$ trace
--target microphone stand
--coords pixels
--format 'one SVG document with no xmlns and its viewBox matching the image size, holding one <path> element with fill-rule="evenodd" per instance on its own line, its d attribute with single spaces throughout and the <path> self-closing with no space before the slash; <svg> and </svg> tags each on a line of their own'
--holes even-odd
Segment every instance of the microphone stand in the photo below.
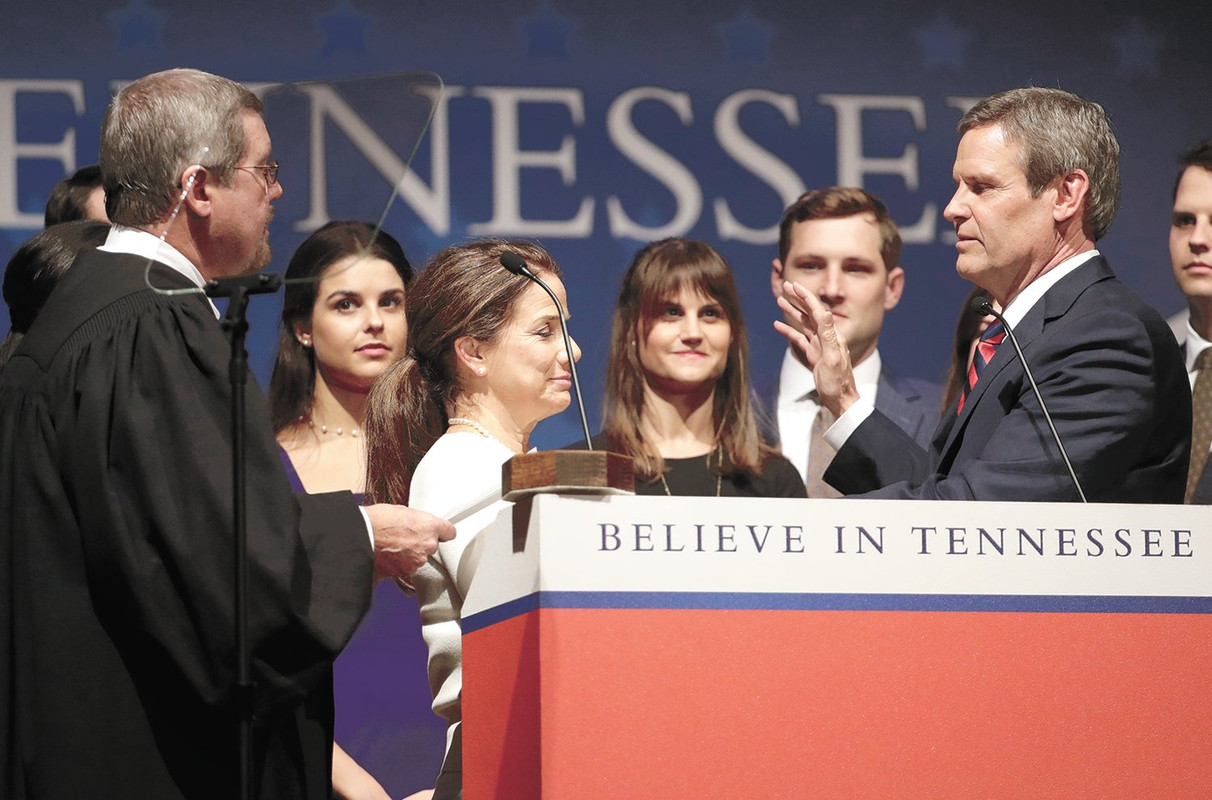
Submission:
<svg viewBox="0 0 1212 800">
<path fill-rule="evenodd" d="M 568 333 L 565 310 L 554 292 L 530 270 L 520 255 L 507 250 L 498 259 L 506 270 L 541 287 L 556 305 L 568 360 L 572 387 L 576 396 L 586 447 L 586 451 L 551 451 L 516 455 L 504 464 L 502 470 L 502 492 L 504 499 L 515 501 L 515 531 L 526 529 L 525 519 L 529 517 L 530 497 L 540 492 L 556 492 L 585 494 L 634 493 L 634 476 L 631 458 L 620 454 L 594 450 L 579 385 L 571 341 Z"/>
<path fill-rule="evenodd" d="M 1086 496 L 1074 469 L 1030 368 L 1012 328 L 1001 313 L 997 310 L 987 298 L 977 297 L 971 302 L 971 308 L 985 316 L 992 316 L 1001 322 L 1023 367 L 1026 376 L 1035 396 L 1075 488 L 1082 503 L 1088 502 Z"/>
<path fill-rule="evenodd" d="M 253 689 L 247 631 L 248 619 L 248 571 L 246 497 L 245 392 L 248 372 L 248 354 L 246 348 L 246 336 L 248 329 L 247 310 L 249 299 L 254 294 L 275 293 L 282 286 L 282 275 L 256 274 L 212 280 L 205 285 L 204 292 L 209 298 L 224 297 L 230 298 L 221 327 L 229 336 L 231 352 L 229 363 L 229 380 L 231 388 L 233 514 L 235 581 L 235 637 L 237 666 L 234 699 L 238 715 L 239 779 L 241 800 L 249 800 L 253 797 L 252 744 Z"/>
<path fill-rule="evenodd" d="M 511 252 L 506 252 L 498 260 L 510 272 L 525 278 L 540 287 L 551 299 L 557 310 L 566 353 L 567 353 L 572 386 L 575 393 L 587 450 L 592 452 L 593 448 L 576 370 L 576 360 L 573 356 L 571 340 L 567 329 L 566 312 L 552 289 L 529 269 L 522 258 Z"/>
</svg>

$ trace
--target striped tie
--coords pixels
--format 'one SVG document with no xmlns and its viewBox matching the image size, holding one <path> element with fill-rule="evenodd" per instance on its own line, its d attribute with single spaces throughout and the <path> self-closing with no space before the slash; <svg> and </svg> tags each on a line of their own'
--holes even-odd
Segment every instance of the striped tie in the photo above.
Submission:
<svg viewBox="0 0 1212 800">
<path fill-rule="evenodd" d="M 995 322 L 982 334 L 973 354 L 967 377 L 967 385 L 961 394 L 958 402 L 957 413 L 962 412 L 967 396 L 975 386 L 985 368 L 995 355 L 997 348 L 1007 335 L 1004 326 L 1001 322 Z"/>
</svg>

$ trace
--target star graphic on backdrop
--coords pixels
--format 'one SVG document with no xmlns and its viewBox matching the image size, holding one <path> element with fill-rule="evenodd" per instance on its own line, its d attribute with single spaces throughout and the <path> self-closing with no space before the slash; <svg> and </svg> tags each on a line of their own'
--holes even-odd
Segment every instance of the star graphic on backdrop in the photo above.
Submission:
<svg viewBox="0 0 1212 800">
<path fill-rule="evenodd" d="M 570 18 L 562 16 L 548 3 L 542 3 L 531 16 L 522 18 L 517 21 L 517 27 L 527 39 L 527 58 L 563 61 L 570 61 L 568 40 L 578 24 Z"/>
<path fill-rule="evenodd" d="M 911 34 L 921 50 L 921 66 L 929 68 L 946 68 L 958 70 L 965 66 L 965 49 L 972 35 L 967 29 L 956 24 L 947 13 L 935 16 L 928 24 L 916 28 Z"/>
<path fill-rule="evenodd" d="M 156 50 L 161 49 L 161 30 L 169 16 L 168 12 L 149 6 L 142 0 L 132 0 L 126 6 L 107 12 L 106 16 L 108 21 L 118 34 L 117 49 L 124 50 L 143 46 Z"/>
<path fill-rule="evenodd" d="M 314 25 L 326 36 L 321 52 L 325 56 L 340 52 L 363 54 L 367 52 L 366 36 L 372 23 L 373 17 L 354 8 L 348 0 L 340 0 L 335 9 L 315 16 Z"/>
<path fill-rule="evenodd" d="M 747 8 L 742 8 L 733 19 L 715 26 L 718 34 L 727 47 L 727 59 L 731 62 L 747 62 L 762 65 L 768 64 L 770 42 L 777 31 L 777 27 L 753 16 L 752 12 Z"/>
<path fill-rule="evenodd" d="M 662 228 L 670 224 L 676 212 L 666 208 L 662 209 L 657 203 L 647 200 L 634 202 L 630 205 L 620 197 L 619 203 L 625 215 L 637 225 L 653 230 Z M 666 235 L 680 235 L 675 233 Z M 628 234 L 629 238 L 635 234 Z M 630 255 L 634 255 L 633 249 Z M 627 245 L 623 245 L 626 250 Z M 627 260 L 631 260 L 629 255 Z"/>
<path fill-rule="evenodd" d="M 1121 73 L 1130 76 L 1155 77 L 1159 74 L 1158 58 L 1165 43 L 1165 36 L 1146 26 L 1139 18 L 1135 18 L 1119 32 L 1109 37 Z"/>
</svg>

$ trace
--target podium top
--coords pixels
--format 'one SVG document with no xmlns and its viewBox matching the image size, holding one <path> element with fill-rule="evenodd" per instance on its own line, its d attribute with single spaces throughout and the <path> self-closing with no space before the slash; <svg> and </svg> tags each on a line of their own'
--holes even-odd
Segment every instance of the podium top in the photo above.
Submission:
<svg viewBox="0 0 1212 800">
<path fill-rule="evenodd" d="M 719 498 L 570 497 L 536 496 L 524 536 L 512 530 L 516 515 L 504 512 L 488 532 L 477 576 L 464 605 L 465 631 L 537 607 L 783 608 L 1182 613 L 1212 613 L 1208 576 L 1212 571 L 1212 530 L 1206 508 L 1171 505 L 1144 505 Z"/>
</svg>

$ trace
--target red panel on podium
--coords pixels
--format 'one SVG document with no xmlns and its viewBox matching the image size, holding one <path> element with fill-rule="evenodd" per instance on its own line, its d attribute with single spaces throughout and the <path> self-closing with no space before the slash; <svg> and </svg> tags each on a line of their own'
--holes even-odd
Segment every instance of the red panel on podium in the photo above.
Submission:
<svg viewBox="0 0 1212 800">
<path fill-rule="evenodd" d="M 709 798 L 735 796 L 805 798 L 962 798 L 985 797 L 1144 798 L 1204 796 L 1212 784 L 1212 695 L 1212 617 L 1207 600 L 1184 588 L 1185 576 L 1212 540 L 1200 530 L 1183 539 L 1174 594 L 1091 595 L 1027 594 L 879 594 L 746 593 L 756 582 L 734 575 L 739 592 L 724 592 L 727 578 L 691 579 L 709 592 L 644 592 L 650 577 L 618 573 L 580 591 L 568 587 L 592 581 L 590 575 L 634 566 L 634 555 L 611 560 L 599 535 L 595 569 L 586 551 L 571 562 L 567 541 L 549 553 L 497 550 L 493 569 L 514 560 L 506 589 L 469 618 L 464 637 L 464 785 L 467 798 Z M 1010 567 L 1052 568 L 1032 551 Z M 528 595 L 517 577 L 529 564 L 539 576 Z M 532 517 L 526 551 L 544 537 Z M 624 592 L 604 591 L 602 585 L 630 581 Z M 554 517 L 555 539 L 573 535 Z M 479 567 L 483 572 L 494 551 L 487 549 Z"/>
</svg>

